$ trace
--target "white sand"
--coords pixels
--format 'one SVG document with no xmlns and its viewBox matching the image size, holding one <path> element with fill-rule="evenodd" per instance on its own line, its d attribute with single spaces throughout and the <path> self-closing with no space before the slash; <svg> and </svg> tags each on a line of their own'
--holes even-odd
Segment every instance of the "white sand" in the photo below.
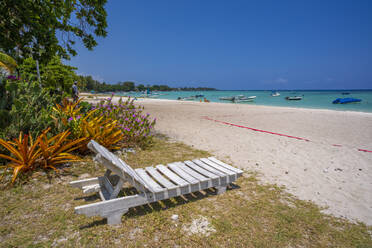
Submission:
<svg viewBox="0 0 372 248">
<path fill-rule="evenodd" d="M 146 112 L 157 118 L 156 130 L 169 136 L 199 149 L 208 150 L 220 159 L 224 159 L 239 167 L 259 172 L 262 182 L 273 183 L 286 186 L 287 190 L 301 199 L 313 201 L 323 207 L 329 207 L 325 212 L 372 225 L 372 153 L 358 151 L 356 148 L 372 150 L 372 114 L 368 113 L 293 108 L 258 106 L 243 104 L 203 103 L 148 99 L 136 101 L 145 107 Z M 203 116 L 235 124 L 309 139 L 310 142 L 250 130 L 232 126 L 204 119 Z M 343 147 L 331 146 L 337 143 Z"/>
</svg>

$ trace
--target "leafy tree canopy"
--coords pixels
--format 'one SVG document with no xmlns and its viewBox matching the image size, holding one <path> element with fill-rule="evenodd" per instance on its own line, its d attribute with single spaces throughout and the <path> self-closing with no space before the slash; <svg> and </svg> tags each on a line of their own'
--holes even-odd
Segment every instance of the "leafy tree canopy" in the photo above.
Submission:
<svg viewBox="0 0 372 248">
<path fill-rule="evenodd" d="M 66 59 L 77 54 L 73 47 L 76 39 L 81 39 L 87 49 L 92 50 L 97 44 L 95 37 L 100 36 L 105 37 L 107 24 L 106 19 L 107 14 L 104 6 L 107 0 L 0 0 L 0 47 L 4 52 L 18 58 L 26 58 L 31 56 L 36 59 L 45 64 L 51 60 L 56 54 Z"/>
<path fill-rule="evenodd" d="M 70 93 L 73 82 L 78 79 L 78 76 L 74 73 L 77 68 L 70 66 L 62 64 L 60 57 L 54 56 L 48 64 L 40 67 L 41 80 L 42 86 L 48 89 L 53 90 L 68 92 Z M 36 62 L 31 58 L 26 58 L 23 62 L 19 67 L 21 78 L 27 81 L 37 81 Z"/>
</svg>

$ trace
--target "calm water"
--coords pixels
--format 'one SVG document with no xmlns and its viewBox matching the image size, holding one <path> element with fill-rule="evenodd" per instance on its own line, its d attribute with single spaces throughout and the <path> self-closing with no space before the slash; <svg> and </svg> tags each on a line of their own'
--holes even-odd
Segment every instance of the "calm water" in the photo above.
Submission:
<svg viewBox="0 0 372 248">
<path fill-rule="evenodd" d="M 162 92 L 154 93 L 159 95 L 155 98 L 160 99 L 170 99 L 175 100 L 179 97 L 185 97 L 202 94 L 206 98 L 212 102 L 224 102 L 234 104 L 265 105 L 270 106 L 296 107 L 303 108 L 311 108 L 349 111 L 372 112 L 372 90 L 354 90 L 350 91 L 344 90 L 324 91 L 320 90 L 306 91 L 278 91 L 281 95 L 273 98 L 271 95 L 271 91 L 199 91 L 191 92 L 193 91 Z M 229 101 L 223 101 L 219 100 L 220 97 L 231 96 L 237 96 L 235 95 L 256 96 L 256 98 L 253 102 L 237 103 L 232 103 Z M 337 104 L 332 104 L 332 101 L 338 98 L 346 98 L 349 97 L 361 99 L 363 100 L 359 103 Z M 284 98 L 288 96 L 303 96 L 303 99 L 298 101 L 289 101 Z M 343 92 L 349 92 L 349 95 L 342 95 Z M 139 94 L 128 94 L 132 96 L 139 96 Z M 193 101 L 198 101 L 201 99 L 199 98 Z"/>
</svg>

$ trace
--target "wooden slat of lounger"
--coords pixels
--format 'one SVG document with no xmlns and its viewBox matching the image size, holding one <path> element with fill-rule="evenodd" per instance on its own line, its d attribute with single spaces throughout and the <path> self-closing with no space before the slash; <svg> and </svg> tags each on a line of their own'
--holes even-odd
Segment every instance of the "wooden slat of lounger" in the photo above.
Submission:
<svg viewBox="0 0 372 248">
<path fill-rule="evenodd" d="M 227 174 L 231 176 L 236 174 L 235 172 L 225 168 L 224 167 L 209 160 L 205 158 L 201 158 L 200 160 L 205 163 L 218 170 L 223 172 L 223 173 Z"/>
<path fill-rule="evenodd" d="M 184 163 L 180 162 L 175 163 L 184 171 L 188 173 L 190 175 L 195 178 L 199 181 L 206 181 L 210 179 L 206 177 L 201 174 L 198 173 L 187 166 Z"/>
<path fill-rule="evenodd" d="M 189 183 L 183 179 L 173 172 L 163 165 L 157 165 L 156 168 L 160 171 L 172 181 L 178 185 L 182 186 L 186 186 L 190 184 Z"/>
<path fill-rule="evenodd" d="M 160 192 L 165 190 L 165 188 L 163 188 L 150 177 L 146 172 L 146 171 L 140 168 L 135 170 L 140 177 L 145 181 L 146 181 L 151 188 L 154 192 Z"/>
<path fill-rule="evenodd" d="M 104 147 L 98 143 L 92 140 L 90 143 L 93 147 L 96 152 L 99 153 L 110 162 L 119 169 L 123 172 L 125 173 L 133 179 L 137 180 L 138 182 L 142 183 L 146 186 L 146 182 L 141 181 L 141 178 L 137 175 L 135 171 L 123 161 L 109 151 Z"/>
<path fill-rule="evenodd" d="M 162 185 L 168 189 L 172 189 L 173 188 L 178 187 L 178 186 L 174 184 L 170 181 L 168 180 L 159 173 L 156 169 L 157 168 L 151 167 L 145 167 L 146 171 L 157 181 Z"/>
<path fill-rule="evenodd" d="M 198 173 L 181 162 L 176 162 L 178 163 L 174 163 L 178 166 L 178 168 L 182 170 L 189 175 L 190 175 L 197 180 L 198 180 L 200 187 L 199 189 L 195 189 L 197 190 L 206 189 L 204 188 L 214 187 L 215 184 L 212 181 L 212 179 L 206 177 Z"/>
<path fill-rule="evenodd" d="M 224 186 L 233 181 L 234 180 L 230 180 L 230 176 L 218 170 L 217 170 L 213 167 L 212 167 L 205 163 L 199 160 L 196 159 L 191 162 L 193 162 L 200 167 L 210 172 L 219 176 L 220 177 L 219 182 L 220 185 L 218 186 Z"/>
<path fill-rule="evenodd" d="M 168 168 L 172 170 L 182 178 L 189 182 L 190 193 L 191 192 L 195 192 L 201 190 L 203 186 L 204 187 L 208 186 L 208 183 L 204 181 L 205 182 L 202 182 L 196 179 L 185 171 L 180 168 L 177 163 L 170 163 L 172 164 L 168 164 Z"/>
<path fill-rule="evenodd" d="M 91 185 L 95 185 L 99 183 L 98 177 L 94 177 L 96 178 L 92 178 L 80 180 L 73 181 L 69 183 L 70 185 L 70 186 L 78 188 L 83 188 L 83 187 Z"/>
<path fill-rule="evenodd" d="M 227 174 L 215 169 L 216 168 L 212 167 L 205 163 L 197 159 L 191 161 L 193 162 L 204 169 L 205 169 L 219 176 L 227 176 Z"/>
<path fill-rule="evenodd" d="M 187 192 L 188 188 L 188 186 L 182 188 L 179 186 L 174 184 L 169 180 L 163 176 L 162 175 L 156 168 L 152 167 L 147 167 L 146 170 L 157 182 L 167 188 L 167 198 L 175 197 L 181 194 L 181 192 Z"/>
<path fill-rule="evenodd" d="M 216 179 L 220 177 L 219 176 L 208 171 L 197 165 L 191 161 L 184 161 L 185 164 L 189 167 L 201 174 L 207 177 L 212 179 Z"/>
<path fill-rule="evenodd" d="M 167 165 L 168 167 L 181 177 L 185 179 L 188 182 L 192 184 L 195 184 L 199 182 L 200 181 L 196 179 L 180 168 L 179 167 L 177 163 L 171 163 Z"/>
<path fill-rule="evenodd" d="M 226 183 L 226 177 L 228 176 L 222 177 L 221 177 L 210 172 L 202 168 L 194 163 L 190 161 L 185 161 L 186 167 L 188 167 L 197 172 L 205 176 L 209 179 L 207 188 L 213 187 L 217 187 L 221 185 L 225 185 Z"/>
<path fill-rule="evenodd" d="M 137 177 L 139 178 L 140 182 L 136 180 L 122 170 L 118 167 L 114 165 L 112 161 L 110 161 L 99 153 L 98 153 L 96 157 L 103 165 L 120 177 L 125 181 L 127 181 L 139 191 L 141 192 L 150 191 L 151 191 L 151 187 L 150 187 L 146 184 L 141 183 L 140 181 L 142 181 L 143 181 L 138 175 Z"/>
<path fill-rule="evenodd" d="M 229 165 L 213 157 L 208 157 L 209 160 L 218 164 L 222 166 L 239 174 L 243 173 L 243 170 L 241 170 L 232 166 Z"/>
<path fill-rule="evenodd" d="M 95 152 L 104 158 L 104 160 L 111 164 L 114 168 L 110 168 L 110 169 L 115 171 L 114 172 L 125 180 L 129 180 L 130 183 L 140 191 L 144 191 L 145 188 L 151 191 L 151 187 L 144 181 L 139 177 L 135 171 L 123 161 L 110 152 L 104 147 L 102 146 L 98 143 L 93 140 L 89 142 L 88 147 Z"/>
</svg>

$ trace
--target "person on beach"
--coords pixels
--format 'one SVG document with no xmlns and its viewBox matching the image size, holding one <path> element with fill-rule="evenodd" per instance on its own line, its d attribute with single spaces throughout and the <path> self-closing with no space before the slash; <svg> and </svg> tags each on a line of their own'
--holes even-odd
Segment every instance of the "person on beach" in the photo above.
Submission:
<svg viewBox="0 0 372 248">
<path fill-rule="evenodd" d="M 79 93 L 77 85 L 77 81 L 75 81 L 72 87 L 72 89 L 73 101 L 76 102 L 78 100 L 79 96 L 78 97 Z"/>
</svg>

